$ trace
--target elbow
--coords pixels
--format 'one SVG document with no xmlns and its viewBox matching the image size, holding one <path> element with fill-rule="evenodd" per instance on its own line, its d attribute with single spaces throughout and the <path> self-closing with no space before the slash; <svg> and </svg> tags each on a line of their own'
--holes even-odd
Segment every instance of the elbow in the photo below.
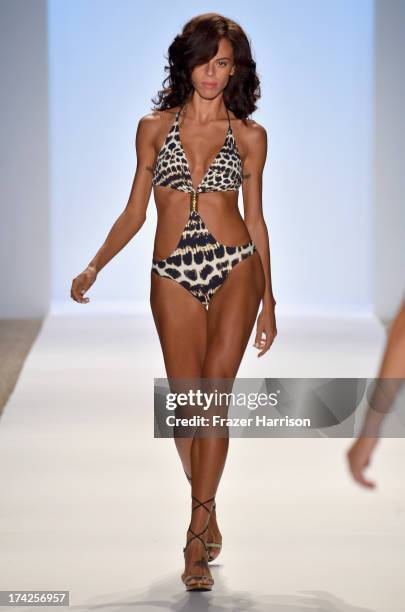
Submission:
<svg viewBox="0 0 405 612">
<path fill-rule="evenodd" d="M 127 206 L 125 210 L 125 212 L 129 219 L 131 224 L 138 225 L 140 227 L 145 223 L 146 219 L 146 214 L 145 210 L 141 210 L 137 208 L 129 206 Z"/>
<path fill-rule="evenodd" d="M 140 216 L 142 217 L 137 217 L 135 223 L 136 227 L 136 231 L 139 231 L 142 227 L 144 224 L 146 220 L 146 216 Z"/>
<path fill-rule="evenodd" d="M 249 232 L 253 232 L 262 231 L 267 229 L 266 222 L 262 214 L 255 214 L 251 216 L 247 215 L 245 218 L 245 223 L 247 227 Z"/>
</svg>

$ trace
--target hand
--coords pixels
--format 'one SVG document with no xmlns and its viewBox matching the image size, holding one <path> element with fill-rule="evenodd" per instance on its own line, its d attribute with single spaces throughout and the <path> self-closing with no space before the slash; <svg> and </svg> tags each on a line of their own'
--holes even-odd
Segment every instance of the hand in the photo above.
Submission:
<svg viewBox="0 0 405 612">
<path fill-rule="evenodd" d="M 366 479 L 363 474 L 364 469 L 370 465 L 371 457 L 372 452 L 379 439 L 378 437 L 366 437 L 360 436 L 353 444 L 347 452 L 346 456 L 349 464 L 350 471 L 354 479 L 360 484 L 369 488 L 375 488 L 376 484 L 372 481 Z"/>
<path fill-rule="evenodd" d="M 253 346 L 261 349 L 257 356 L 260 357 L 270 348 L 277 334 L 274 306 L 271 308 L 264 308 L 259 315 L 257 322 L 257 328 L 255 340 Z M 265 339 L 262 338 L 264 334 Z"/>
<path fill-rule="evenodd" d="M 86 291 L 92 286 L 95 281 L 97 277 L 97 272 L 93 266 L 89 266 L 73 280 L 71 288 L 71 298 L 76 301 L 80 303 L 87 303 L 90 301 L 88 297 L 84 298 L 83 296 Z"/>
</svg>

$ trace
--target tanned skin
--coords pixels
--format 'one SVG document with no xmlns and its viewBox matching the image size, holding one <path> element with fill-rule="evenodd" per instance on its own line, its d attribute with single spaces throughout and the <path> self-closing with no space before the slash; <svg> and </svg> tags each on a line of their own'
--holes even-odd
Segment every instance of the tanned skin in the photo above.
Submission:
<svg viewBox="0 0 405 612">
<path fill-rule="evenodd" d="M 276 336 L 275 302 L 271 282 L 269 236 L 262 208 L 262 177 L 267 154 L 267 136 L 265 128 L 253 120 L 242 121 L 229 112 L 233 131 L 243 164 L 242 190 L 244 219 L 239 212 L 237 192 L 199 193 L 198 210 L 209 230 L 219 242 L 228 245 L 241 245 L 252 239 L 257 251 L 234 267 L 227 279 L 212 298 L 208 310 L 182 286 L 170 279 L 151 273 L 150 303 L 161 345 L 168 378 L 235 378 L 254 325 L 257 320 L 254 344 L 260 358 L 268 351 Z M 139 231 L 146 219 L 146 212 L 153 187 L 158 219 L 153 252 L 154 259 L 166 258 L 176 247 L 189 215 L 190 195 L 166 186 L 152 186 L 152 177 L 157 155 L 174 120 L 178 107 L 164 111 L 154 111 L 139 119 L 136 135 L 136 171 L 127 205 L 110 230 L 104 243 L 85 269 L 72 281 L 71 298 L 80 303 L 89 303 L 89 298 L 83 296 L 93 284 L 99 272 Z M 194 89 L 180 117 L 180 137 L 189 164 L 194 188 L 198 185 L 223 144 L 228 124 L 223 91 L 236 69 L 231 43 L 224 37 L 220 42 L 217 54 L 209 62 L 194 69 L 191 76 Z M 229 442 L 228 437 L 174 438 L 184 470 L 190 477 L 193 495 L 203 502 L 215 496 L 225 464 Z M 217 524 L 215 510 L 212 502 L 192 512 L 190 528 L 198 534 L 208 525 L 204 541 L 221 543 L 222 538 Z M 196 538 L 186 549 L 184 577 L 191 573 L 202 573 L 209 582 L 212 578 L 201 542 Z M 204 81 L 217 83 L 215 89 L 205 88 Z"/>
<path fill-rule="evenodd" d="M 378 379 L 397 379 L 386 385 L 385 392 L 389 394 L 390 400 L 382 411 L 376 409 L 373 399 L 364 420 L 361 434 L 351 446 L 346 454 L 349 470 L 355 481 L 362 486 L 371 489 L 376 487 L 376 482 L 365 477 L 364 472 L 366 468 L 370 466 L 373 452 L 381 436 L 381 428 L 385 417 L 388 412 L 387 407 L 392 408 L 395 397 L 400 388 L 399 379 L 405 379 L 405 299 L 397 312 L 390 327 L 384 352 L 377 376 Z M 396 392 L 391 391 L 395 386 Z"/>
</svg>

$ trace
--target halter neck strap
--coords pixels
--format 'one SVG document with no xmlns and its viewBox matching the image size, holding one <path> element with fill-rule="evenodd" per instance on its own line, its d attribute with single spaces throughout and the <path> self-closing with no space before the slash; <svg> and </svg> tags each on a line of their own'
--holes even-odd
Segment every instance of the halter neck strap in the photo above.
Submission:
<svg viewBox="0 0 405 612">
<path fill-rule="evenodd" d="M 226 109 L 228 120 L 228 124 L 230 129 L 231 128 L 231 124 L 230 119 L 229 112 L 227 107 L 225 107 Z"/>
</svg>

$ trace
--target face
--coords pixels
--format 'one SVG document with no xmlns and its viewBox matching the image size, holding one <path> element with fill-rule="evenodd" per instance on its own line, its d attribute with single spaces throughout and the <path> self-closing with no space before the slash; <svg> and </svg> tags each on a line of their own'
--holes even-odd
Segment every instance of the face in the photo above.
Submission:
<svg viewBox="0 0 405 612">
<path fill-rule="evenodd" d="M 232 46 L 228 39 L 222 38 L 219 43 L 217 54 L 207 63 L 197 66 L 193 70 L 191 76 L 191 80 L 194 88 L 202 98 L 212 99 L 224 90 L 229 80 L 235 72 L 235 67 L 234 63 L 233 50 Z"/>
</svg>

